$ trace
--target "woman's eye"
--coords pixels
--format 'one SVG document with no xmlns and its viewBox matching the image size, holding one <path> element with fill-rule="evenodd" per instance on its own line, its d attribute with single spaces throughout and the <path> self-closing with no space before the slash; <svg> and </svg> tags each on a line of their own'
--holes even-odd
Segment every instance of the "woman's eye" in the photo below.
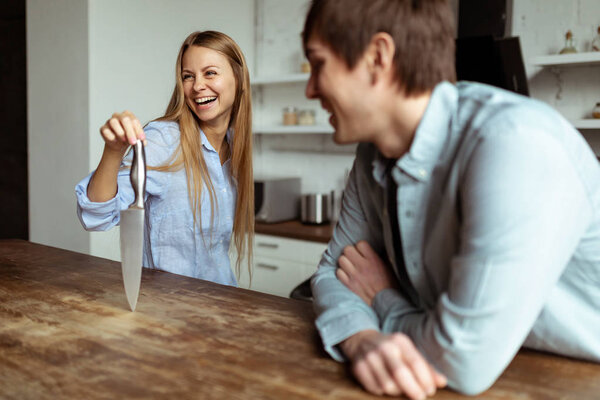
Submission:
<svg viewBox="0 0 600 400">
<path fill-rule="evenodd" d="M 207 71 L 206 74 L 206 75 L 210 76 L 217 75 L 216 71 L 215 71 L 209 70 L 211 71 Z"/>
<path fill-rule="evenodd" d="M 189 80 L 193 78 L 193 75 L 189 74 L 186 74 L 182 76 L 182 78 L 184 81 Z"/>
</svg>

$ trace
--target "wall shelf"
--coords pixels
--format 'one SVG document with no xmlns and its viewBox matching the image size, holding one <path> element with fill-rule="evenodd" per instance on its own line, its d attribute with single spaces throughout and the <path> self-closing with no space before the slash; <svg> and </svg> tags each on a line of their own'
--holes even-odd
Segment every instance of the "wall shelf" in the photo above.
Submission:
<svg viewBox="0 0 600 400">
<path fill-rule="evenodd" d="M 600 119 L 582 119 L 578 120 L 571 120 L 570 122 L 578 129 L 600 129 Z"/>
<path fill-rule="evenodd" d="M 279 84 L 292 83 L 304 83 L 308 81 L 310 74 L 306 73 L 297 73 L 297 74 L 275 75 L 277 76 L 262 77 L 258 76 L 250 80 L 252 86 L 263 85 Z"/>
<path fill-rule="evenodd" d="M 600 65 L 600 52 L 582 52 L 582 53 L 551 55 L 534 57 L 530 61 L 531 64 L 542 67 L 579 66 Z"/>
<path fill-rule="evenodd" d="M 331 126 L 327 126 L 311 125 L 312 126 L 298 125 L 287 126 L 279 125 L 272 126 L 257 126 L 253 127 L 253 133 L 256 134 L 332 134 L 334 131 Z"/>
</svg>

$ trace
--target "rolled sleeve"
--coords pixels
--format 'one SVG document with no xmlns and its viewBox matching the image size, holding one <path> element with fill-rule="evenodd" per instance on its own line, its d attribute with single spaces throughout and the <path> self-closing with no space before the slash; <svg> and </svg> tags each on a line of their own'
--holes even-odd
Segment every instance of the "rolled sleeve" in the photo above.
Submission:
<svg viewBox="0 0 600 400">
<path fill-rule="evenodd" d="M 379 321 L 374 310 L 370 307 L 358 296 L 340 282 L 336 277 L 337 262 L 345 246 L 354 245 L 360 240 L 373 241 L 369 234 L 369 228 L 366 222 L 357 190 L 357 172 L 355 163 L 348 180 L 348 184 L 345 190 L 341 215 L 329 245 L 311 282 L 314 300 L 314 308 L 317 315 L 316 326 L 320 334 L 326 351 L 336 360 L 343 361 L 344 357 L 336 346 L 349 337 L 363 330 L 379 330 Z"/>
<path fill-rule="evenodd" d="M 87 188 L 90 180 L 93 175 L 94 171 L 87 176 L 76 185 L 75 192 L 77 200 L 77 215 L 83 227 L 89 231 L 102 231 L 110 229 L 119 223 L 121 206 L 119 193 L 113 198 L 105 202 L 92 202 L 87 195 Z"/>
</svg>

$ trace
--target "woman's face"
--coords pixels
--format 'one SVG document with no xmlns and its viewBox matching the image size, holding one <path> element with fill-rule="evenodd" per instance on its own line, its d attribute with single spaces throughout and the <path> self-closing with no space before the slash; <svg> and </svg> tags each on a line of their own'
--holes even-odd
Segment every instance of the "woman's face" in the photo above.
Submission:
<svg viewBox="0 0 600 400">
<path fill-rule="evenodd" d="M 227 57 L 215 50 L 199 46 L 190 46 L 185 52 L 182 59 L 182 69 L 181 73 L 186 103 L 204 125 L 217 126 L 228 126 L 235 97 L 236 89 L 236 83 L 233 71 Z"/>
</svg>

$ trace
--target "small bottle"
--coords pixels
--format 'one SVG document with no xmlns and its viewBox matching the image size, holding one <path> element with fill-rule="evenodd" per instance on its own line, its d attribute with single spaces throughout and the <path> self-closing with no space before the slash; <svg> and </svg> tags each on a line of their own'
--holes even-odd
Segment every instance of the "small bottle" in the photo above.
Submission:
<svg viewBox="0 0 600 400">
<path fill-rule="evenodd" d="M 298 115 L 298 124 L 301 125 L 314 125 L 315 123 L 315 111 L 313 110 L 301 110 Z"/>
<path fill-rule="evenodd" d="M 597 102 L 595 106 L 592 111 L 592 114 L 593 118 L 598 119 L 600 119 L 600 102 Z"/>
<path fill-rule="evenodd" d="M 597 33 L 597 34 L 594 38 L 591 43 L 591 47 L 592 51 L 596 51 L 600 52 L 600 26 L 598 26 Z"/>
<path fill-rule="evenodd" d="M 565 45 L 563 49 L 558 53 L 560 54 L 564 54 L 577 53 L 577 51 L 575 47 L 575 43 L 572 32 L 569 29 L 565 35 Z"/>
<path fill-rule="evenodd" d="M 297 125 L 298 123 L 298 115 L 296 107 L 290 107 L 292 106 L 288 107 L 283 108 L 283 125 Z"/>
</svg>

